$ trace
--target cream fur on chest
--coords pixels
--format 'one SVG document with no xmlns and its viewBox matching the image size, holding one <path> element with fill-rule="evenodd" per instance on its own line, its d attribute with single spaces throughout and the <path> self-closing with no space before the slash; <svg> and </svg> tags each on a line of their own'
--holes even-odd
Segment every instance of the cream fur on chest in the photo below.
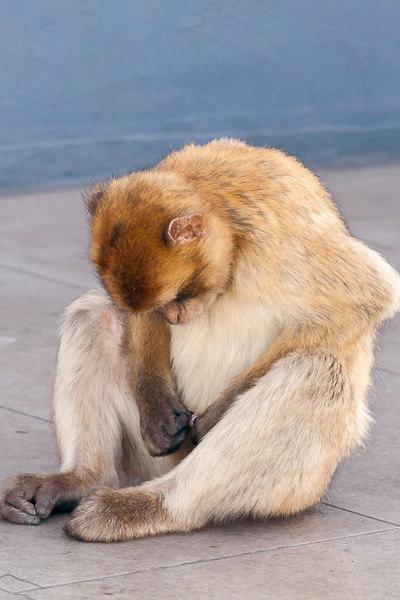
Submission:
<svg viewBox="0 0 400 600">
<path fill-rule="evenodd" d="M 211 309 L 197 319 L 185 325 L 171 326 L 172 339 L 171 344 L 173 365 L 184 402 L 190 410 L 203 412 L 229 384 L 233 378 L 251 366 L 258 357 L 265 351 L 276 335 L 278 328 L 277 320 L 269 309 L 260 302 L 239 303 L 224 296 L 214 304 Z"/>
</svg>

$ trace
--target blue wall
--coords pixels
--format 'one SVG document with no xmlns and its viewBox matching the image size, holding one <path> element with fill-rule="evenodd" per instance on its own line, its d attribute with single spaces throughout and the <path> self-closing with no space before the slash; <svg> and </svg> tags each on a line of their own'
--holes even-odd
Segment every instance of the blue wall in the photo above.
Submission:
<svg viewBox="0 0 400 600">
<path fill-rule="evenodd" d="M 0 7 L 0 186 L 3 190 L 64 184 L 104 177 L 149 164 L 186 139 L 205 139 L 221 135 L 239 136 L 256 143 L 277 144 L 315 164 L 352 164 L 356 160 L 388 160 L 400 155 L 398 136 L 400 129 L 400 0 L 300 0 L 294 1 L 208 0 L 2 0 Z"/>
</svg>

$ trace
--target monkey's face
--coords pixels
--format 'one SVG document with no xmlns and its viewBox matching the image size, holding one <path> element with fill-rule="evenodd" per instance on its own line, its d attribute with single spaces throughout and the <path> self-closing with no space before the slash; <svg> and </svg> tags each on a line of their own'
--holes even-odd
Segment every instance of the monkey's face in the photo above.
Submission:
<svg viewBox="0 0 400 600">
<path fill-rule="evenodd" d="M 89 198 L 88 206 L 92 216 L 92 246 L 91 257 L 102 283 L 115 302 L 125 309 L 136 312 L 158 310 L 171 323 L 184 323 L 198 315 L 215 296 L 217 284 L 211 261 L 206 258 L 206 250 L 208 230 L 206 217 L 200 213 L 188 214 L 173 202 L 163 202 L 145 186 L 121 190 L 115 185 L 96 198 L 96 192 Z"/>
</svg>

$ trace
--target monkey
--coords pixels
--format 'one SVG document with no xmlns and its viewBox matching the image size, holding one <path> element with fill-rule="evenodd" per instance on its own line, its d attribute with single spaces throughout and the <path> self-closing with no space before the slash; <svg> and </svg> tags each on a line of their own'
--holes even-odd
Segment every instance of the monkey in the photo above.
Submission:
<svg viewBox="0 0 400 600">
<path fill-rule="evenodd" d="M 172 153 L 152 168 L 114 179 L 95 187 L 86 198 L 91 221 L 91 256 L 103 288 L 84 293 L 67 308 L 62 322 L 52 410 L 61 463 L 58 473 L 16 475 L 3 484 L 0 500 L 2 518 L 17 523 L 37 525 L 65 502 L 76 506 L 63 528 L 70 537 L 83 541 L 112 542 L 172 532 L 185 532 L 205 527 L 210 522 L 249 518 L 290 517 L 316 504 L 324 494 L 339 463 L 366 438 L 372 419 L 368 407 L 375 335 L 381 323 L 400 310 L 400 277 L 382 256 L 351 235 L 331 197 L 317 177 L 298 160 L 277 149 L 250 146 L 240 140 L 220 139 L 202 145 L 190 144 Z"/>
</svg>

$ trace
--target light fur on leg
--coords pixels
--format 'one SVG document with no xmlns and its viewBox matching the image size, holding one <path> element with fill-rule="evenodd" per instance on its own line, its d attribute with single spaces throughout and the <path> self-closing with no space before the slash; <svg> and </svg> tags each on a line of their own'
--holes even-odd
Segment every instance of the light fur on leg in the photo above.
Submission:
<svg viewBox="0 0 400 600">
<path fill-rule="evenodd" d="M 84 466 L 99 474 L 100 483 L 117 485 L 123 467 L 128 478 L 145 479 L 164 472 L 171 462 L 166 459 L 157 460 L 149 456 L 140 435 L 139 413 L 129 384 L 127 359 L 122 348 L 123 321 L 119 312 L 104 292 L 94 290 L 83 295 L 68 307 L 62 329 L 54 399 L 54 417 L 63 470 Z"/>
<path fill-rule="evenodd" d="M 81 504 L 66 527 L 67 534 L 86 541 L 114 541 L 173 531 L 185 531 L 203 526 L 210 521 L 248 515 L 262 517 L 293 514 L 303 510 L 317 502 L 325 490 L 340 460 L 363 439 L 368 427 L 369 415 L 363 399 L 352 395 L 352 387 L 359 385 L 356 378 L 333 355 L 322 352 L 303 352 L 291 354 L 277 362 L 255 386 L 240 396 L 223 417 L 188 457 L 167 474 L 140 487 L 115 491 L 101 490 Z"/>
<path fill-rule="evenodd" d="M 129 387 L 126 359 L 121 349 L 122 325 L 117 311 L 105 294 L 95 290 L 82 295 L 67 308 L 62 326 L 53 404 L 55 425 L 61 461 L 60 472 L 51 474 L 25 474 L 12 477 L 5 482 L 0 493 L 0 511 L 4 518 L 16 523 L 38 525 L 42 519 L 46 519 L 57 505 L 72 506 L 101 485 L 116 487 L 122 482 L 126 485 L 131 480 L 139 482 L 164 473 L 175 461 L 171 459 L 155 459 L 149 455 L 140 435 L 138 410 Z"/>
</svg>

